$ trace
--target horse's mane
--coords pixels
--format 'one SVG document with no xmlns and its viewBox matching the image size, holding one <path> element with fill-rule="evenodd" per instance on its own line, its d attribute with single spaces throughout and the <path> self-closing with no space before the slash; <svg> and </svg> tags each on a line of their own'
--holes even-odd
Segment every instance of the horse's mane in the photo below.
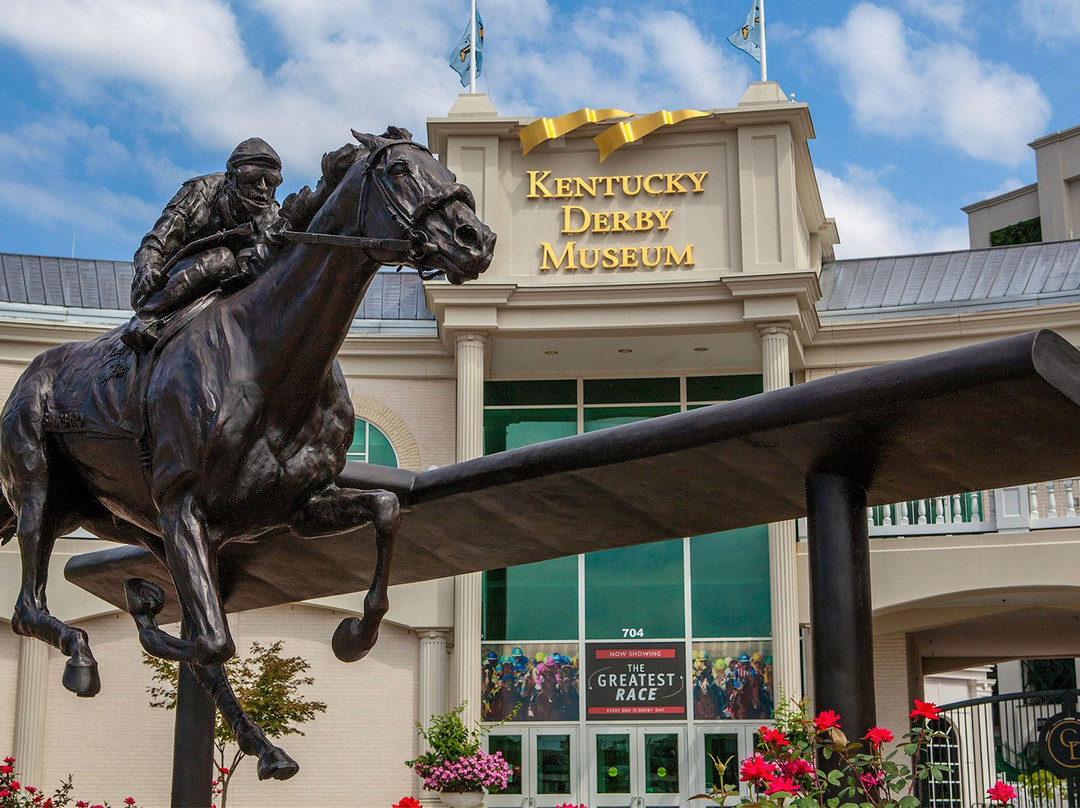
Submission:
<svg viewBox="0 0 1080 808">
<path fill-rule="evenodd" d="M 324 154 L 321 163 L 322 174 L 314 191 L 309 186 L 305 186 L 298 192 L 290 194 L 282 203 L 280 209 L 280 216 L 288 222 L 289 229 L 296 231 L 306 230 L 315 215 L 344 178 L 350 167 L 369 153 L 369 149 L 365 149 L 355 144 L 348 143 L 338 149 Z M 412 136 L 407 129 L 389 126 L 381 138 L 396 140 L 411 140 Z M 362 143 L 372 136 L 363 136 L 353 130 L 354 136 Z"/>
</svg>

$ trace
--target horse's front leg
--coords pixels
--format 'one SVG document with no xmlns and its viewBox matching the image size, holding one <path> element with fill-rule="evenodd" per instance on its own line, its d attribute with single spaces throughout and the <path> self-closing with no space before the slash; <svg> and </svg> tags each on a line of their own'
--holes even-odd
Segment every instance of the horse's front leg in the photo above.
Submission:
<svg viewBox="0 0 1080 808">
<path fill-rule="evenodd" d="M 338 488 L 332 485 L 314 494 L 292 517 L 291 527 L 298 534 L 307 538 L 336 534 L 371 522 L 375 530 L 377 556 L 372 582 L 364 601 L 363 618 L 349 617 L 341 622 L 332 639 L 333 652 L 341 661 L 352 662 L 363 658 L 375 644 L 381 621 L 389 607 L 387 592 L 394 541 L 400 525 L 400 504 L 396 494 L 383 490 L 364 491 Z"/>
<path fill-rule="evenodd" d="M 220 713 L 230 727 L 242 752 L 258 758 L 258 776 L 260 780 L 271 779 L 283 780 L 291 778 L 299 771 L 299 766 L 289 755 L 271 742 L 264 732 L 243 710 L 230 685 L 223 665 L 200 666 L 194 665 L 192 669 L 201 685 L 211 694 Z"/>
<path fill-rule="evenodd" d="M 160 519 L 166 559 L 187 624 L 186 629 L 191 639 L 182 639 L 166 633 L 157 626 L 156 616 L 164 604 L 164 594 L 158 585 L 139 579 L 131 579 L 125 584 L 128 609 L 139 628 L 139 640 L 147 652 L 160 658 L 206 666 L 223 663 L 234 655 L 235 648 L 228 626 L 219 586 L 216 548 L 211 546 L 205 522 L 192 495 L 186 494 L 177 501 L 164 504 L 161 510 Z"/>
</svg>

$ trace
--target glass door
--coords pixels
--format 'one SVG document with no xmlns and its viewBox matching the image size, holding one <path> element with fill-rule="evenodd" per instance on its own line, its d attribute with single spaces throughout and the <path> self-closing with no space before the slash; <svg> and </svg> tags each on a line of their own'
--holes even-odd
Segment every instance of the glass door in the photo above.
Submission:
<svg viewBox="0 0 1080 808">
<path fill-rule="evenodd" d="M 629 727 L 591 727 L 589 753 L 590 807 L 595 808 L 617 808 L 653 806 L 664 808 L 678 808 L 688 796 L 685 760 L 686 754 L 685 728 L 681 726 Z"/>
<path fill-rule="evenodd" d="M 577 727 L 542 727 L 525 728 L 502 726 L 494 729 L 488 737 L 488 752 L 501 751 L 513 771 L 506 791 L 487 796 L 485 803 L 493 808 L 550 808 L 567 803 L 578 803 L 579 784 L 577 734 Z"/>
<path fill-rule="evenodd" d="M 694 793 L 706 793 L 719 786 L 721 776 L 715 764 L 717 760 L 725 766 L 723 781 L 729 790 L 745 791 L 745 785 L 739 781 L 739 762 L 753 753 L 756 737 L 756 726 L 742 725 L 718 725 L 704 726 L 698 725 L 695 748 L 696 765 Z M 738 804 L 738 798 L 728 798 L 727 805 Z"/>
</svg>

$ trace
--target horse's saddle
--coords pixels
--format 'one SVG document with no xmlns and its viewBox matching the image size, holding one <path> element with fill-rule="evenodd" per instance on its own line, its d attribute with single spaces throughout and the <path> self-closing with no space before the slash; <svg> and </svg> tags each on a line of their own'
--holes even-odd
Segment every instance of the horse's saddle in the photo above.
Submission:
<svg viewBox="0 0 1080 808">
<path fill-rule="evenodd" d="M 147 354 L 135 351 L 120 341 L 122 327 L 113 329 L 92 340 L 65 344 L 56 349 L 65 352 L 61 381 L 58 377 L 48 392 L 42 422 L 46 432 L 75 432 L 92 433 L 108 437 L 139 439 L 146 433 L 145 400 L 150 378 L 161 349 L 201 311 L 221 295 L 214 293 L 198 300 L 174 314 L 166 323 L 154 348 Z"/>
</svg>

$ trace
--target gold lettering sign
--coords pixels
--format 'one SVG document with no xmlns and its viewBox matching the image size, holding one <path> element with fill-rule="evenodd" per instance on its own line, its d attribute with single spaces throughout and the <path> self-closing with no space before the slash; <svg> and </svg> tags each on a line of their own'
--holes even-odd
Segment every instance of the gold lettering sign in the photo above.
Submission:
<svg viewBox="0 0 1080 808">
<path fill-rule="evenodd" d="M 675 208 L 669 205 L 678 199 L 703 193 L 708 171 L 698 171 L 580 177 L 576 176 L 555 176 L 551 170 L 528 170 L 525 199 L 540 201 L 553 200 L 568 201 L 560 206 L 560 235 L 579 237 L 595 234 L 620 234 L 624 239 L 637 234 L 668 233 Z M 689 268 L 695 265 L 693 244 L 674 246 L 667 244 L 634 245 L 628 244 L 592 246 L 575 239 L 562 244 L 540 243 L 540 272 L 577 272 Z M 589 200 L 624 199 L 628 207 L 593 210 L 587 205 Z M 645 205 L 636 205 L 644 196 Z"/>
</svg>

